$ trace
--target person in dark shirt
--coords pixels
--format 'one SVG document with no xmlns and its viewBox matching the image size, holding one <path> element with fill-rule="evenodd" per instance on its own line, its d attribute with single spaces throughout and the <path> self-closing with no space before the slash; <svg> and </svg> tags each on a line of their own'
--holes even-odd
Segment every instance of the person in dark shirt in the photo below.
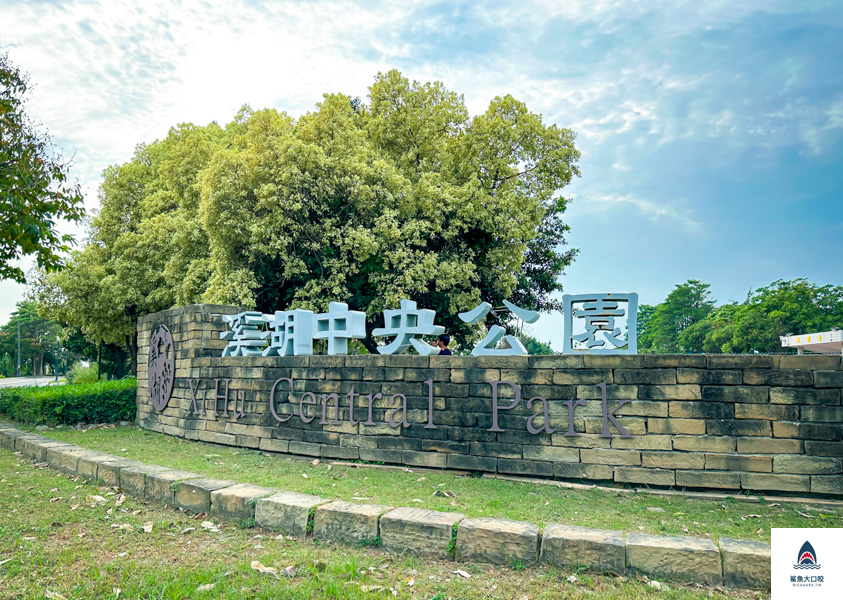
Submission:
<svg viewBox="0 0 843 600">
<path fill-rule="evenodd" d="M 439 355 L 452 355 L 451 349 L 450 351 L 447 346 L 449 345 L 450 341 L 450 337 L 446 334 L 441 334 L 438 339 L 438 346 L 440 349 Z"/>
</svg>

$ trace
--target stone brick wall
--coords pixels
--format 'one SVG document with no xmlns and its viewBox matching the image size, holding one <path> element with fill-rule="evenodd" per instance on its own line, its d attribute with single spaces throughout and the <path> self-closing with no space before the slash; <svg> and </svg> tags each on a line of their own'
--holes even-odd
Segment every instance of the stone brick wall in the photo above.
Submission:
<svg viewBox="0 0 843 600">
<path fill-rule="evenodd" d="M 221 357 L 222 314 L 238 313 L 236 306 L 194 305 L 149 315 L 139 320 L 138 424 L 145 428 L 190 439 L 309 456 L 533 476 L 661 486 L 843 495 L 843 367 L 840 356 L 688 355 L 484 357 L 393 356 Z M 161 413 L 150 405 L 146 376 L 147 347 L 152 331 L 163 323 L 173 334 L 176 360 L 174 396 Z M 493 390 L 498 387 L 498 431 L 494 431 Z M 500 381 L 516 384 L 522 400 L 513 408 L 515 388 Z M 605 382 L 606 418 L 599 384 Z M 609 416 L 633 437 L 623 437 Z M 354 400 L 354 413 L 349 410 L 349 392 Z"/>
</svg>

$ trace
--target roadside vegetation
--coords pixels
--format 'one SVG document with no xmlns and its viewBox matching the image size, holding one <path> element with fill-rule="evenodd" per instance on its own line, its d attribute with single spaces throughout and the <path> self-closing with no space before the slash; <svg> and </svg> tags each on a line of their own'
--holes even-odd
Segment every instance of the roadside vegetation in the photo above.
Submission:
<svg viewBox="0 0 843 600">
<path fill-rule="evenodd" d="M 70 599 L 248 599 L 355 599 L 359 598 L 480 599 L 512 598 L 534 600 L 571 598 L 644 600 L 650 598 L 677 600 L 726 599 L 724 591 L 662 583 L 659 591 L 644 578 L 606 576 L 542 567 L 513 569 L 391 556 L 376 549 L 294 540 L 261 530 L 241 528 L 204 517 L 199 520 L 173 509 L 144 505 L 113 490 L 57 474 L 50 468 L 35 466 L 5 450 L 0 450 L 0 557 L 0 589 L 4 600 Z M 767 598 L 762 592 L 729 592 L 728 597 Z"/>
<path fill-rule="evenodd" d="M 843 527 L 843 507 L 779 502 L 751 503 L 733 499 L 709 500 L 631 492 L 590 489 L 569 489 L 548 485 L 460 475 L 445 471 L 333 465 L 331 460 L 313 461 L 186 440 L 130 427 L 86 430 L 62 429 L 46 432 L 48 436 L 85 447 L 153 464 L 195 472 L 205 476 L 353 501 L 460 512 L 472 517 L 498 517 L 531 522 L 541 527 L 548 523 L 565 523 L 598 528 L 666 535 L 687 535 L 717 539 L 721 537 L 769 541 L 772 527 Z"/>
<path fill-rule="evenodd" d="M 58 386 L 42 386 L 12 387 L 0 389 L 0 417 L 5 417 L 32 425 L 77 424 L 81 422 L 92 422 L 97 423 L 128 420 L 133 419 L 136 412 L 136 381 L 133 377 L 121 380 L 96 381 Z"/>
</svg>

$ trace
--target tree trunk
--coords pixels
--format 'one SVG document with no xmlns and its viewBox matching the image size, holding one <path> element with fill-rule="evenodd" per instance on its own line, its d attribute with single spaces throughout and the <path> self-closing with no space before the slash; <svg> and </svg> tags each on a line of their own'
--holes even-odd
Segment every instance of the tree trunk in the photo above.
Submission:
<svg viewBox="0 0 843 600">
<path fill-rule="evenodd" d="M 99 341 L 97 347 L 97 380 L 99 381 L 101 377 L 101 368 L 102 346 L 102 341 Z"/>
<path fill-rule="evenodd" d="M 363 345 L 370 354 L 378 354 L 377 348 L 377 344 L 372 338 L 368 336 L 361 341 Z"/>
<path fill-rule="evenodd" d="M 130 355 L 130 369 L 133 377 L 137 377 L 137 361 L 138 351 L 137 338 L 136 333 L 135 335 L 127 336 L 126 340 Z"/>
</svg>

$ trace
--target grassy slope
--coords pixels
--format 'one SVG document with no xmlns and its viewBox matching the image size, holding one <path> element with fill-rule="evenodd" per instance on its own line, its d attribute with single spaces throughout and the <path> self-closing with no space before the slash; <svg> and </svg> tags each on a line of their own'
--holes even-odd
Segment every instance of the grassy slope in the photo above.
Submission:
<svg viewBox="0 0 843 600">
<path fill-rule="evenodd" d="M 121 505 L 114 491 L 60 475 L 48 468 L 36 468 L 27 461 L 0 448 L 0 594 L 4 600 L 55 598 L 118 598 L 141 599 L 225 598 L 230 599 L 296 598 L 300 599 L 393 598 L 412 598 L 444 600 L 448 598 L 514 598 L 535 600 L 556 598 L 701 600 L 726 596 L 706 589 L 692 590 L 668 583 L 668 590 L 657 591 L 636 580 L 578 573 L 575 583 L 566 579 L 571 573 L 543 567 L 516 570 L 387 556 L 376 550 L 276 538 L 273 534 L 221 524 L 219 532 L 205 531 L 193 517 L 168 508 L 147 506 L 128 498 Z M 255 560 L 280 570 L 292 565 L 298 569 L 294 578 L 263 576 L 249 566 Z M 452 573 L 457 568 L 465 569 L 472 576 L 467 580 Z M 743 593 L 742 598 L 766 597 L 760 593 Z M 212 591 L 198 591 L 199 586 L 214 584 Z M 148 534 L 141 527 L 151 522 L 153 528 Z M 94 495 L 103 496 L 104 502 L 95 501 Z"/>
<path fill-rule="evenodd" d="M 567 523 L 591 527 L 667 535 L 689 535 L 713 538 L 728 537 L 769 541 L 771 527 L 843 527 L 843 508 L 817 507 L 807 505 L 746 503 L 737 501 L 714 501 L 590 490 L 570 490 L 551 486 L 460 476 L 445 472 L 423 472 L 330 466 L 326 460 L 315 467 L 306 461 L 184 440 L 131 427 L 93 430 L 85 432 L 64 429 L 48 432 L 49 437 L 148 463 L 187 470 L 213 477 L 257 484 L 280 489 L 310 493 L 336 499 L 367 498 L 366 502 L 461 512 L 469 516 L 490 516 L 533 522 L 541 527 L 548 523 Z M 438 490 L 453 491 L 457 498 L 432 495 Z"/>
</svg>

